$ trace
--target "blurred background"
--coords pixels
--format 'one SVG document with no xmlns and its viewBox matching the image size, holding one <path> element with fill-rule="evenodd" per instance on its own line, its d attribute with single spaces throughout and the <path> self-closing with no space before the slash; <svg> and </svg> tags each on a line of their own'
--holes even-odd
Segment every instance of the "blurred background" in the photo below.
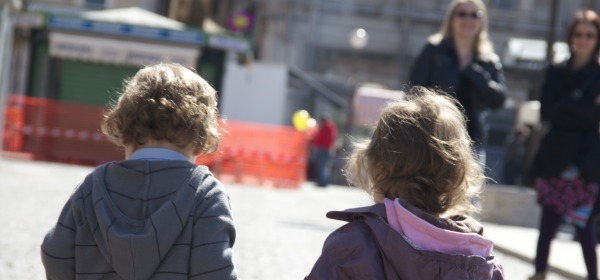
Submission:
<svg viewBox="0 0 600 280">
<path fill-rule="evenodd" d="M 397 98 L 406 86 L 409 69 L 428 36 L 437 32 L 449 1 L 441 0 L 406 1 L 402 0 L 257 0 L 253 1 L 231 0 L 212 1 L 208 0 L 69 0 L 37 1 L 0 1 L 2 7 L 0 38 L 1 117 L 5 123 L 2 133 L 4 151 L 36 159 L 93 165 L 122 157 L 122 153 L 105 140 L 97 128 L 104 106 L 115 99 L 126 77 L 130 77 L 143 65 L 161 61 L 172 61 L 194 68 L 218 90 L 222 115 L 232 125 L 256 135 L 242 146 L 234 139 L 225 138 L 220 152 L 202 162 L 239 180 L 243 177 L 253 177 L 257 183 L 294 184 L 312 176 L 306 167 L 312 164 L 305 147 L 308 129 L 293 129 L 292 115 L 300 109 L 308 112 L 311 120 L 323 112 L 331 113 L 339 129 L 333 183 L 345 184 L 339 171 L 351 137 L 365 137 L 386 100 Z M 489 29 L 496 50 L 501 56 L 510 96 L 504 107 L 489 116 L 490 137 L 487 152 L 488 176 L 497 183 L 514 180 L 502 177 L 509 144 L 523 125 L 534 132 L 538 122 L 536 101 L 543 68 L 549 60 L 564 60 L 568 49 L 563 41 L 567 22 L 575 10 L 582 8 L 598 9 L 600 2 L 591 0 L 552 1 L 542 0 L 488 0 Z M 283 162 L 294 166 L 295 172 L 284 178 L 263 181 Z M 242 158 L 263 158 L 262 166 L 253 166 Z M 260 168 L 263 175 L 245 176 Z M 520 155 L 525 162 L 531 156 Z M 235 127 L 230 134 L 237 135 Z"/>
</svg>

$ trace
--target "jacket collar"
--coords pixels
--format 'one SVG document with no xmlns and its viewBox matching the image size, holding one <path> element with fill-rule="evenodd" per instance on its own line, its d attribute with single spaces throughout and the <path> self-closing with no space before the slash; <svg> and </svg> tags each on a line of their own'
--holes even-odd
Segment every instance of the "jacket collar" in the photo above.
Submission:
<svg viewBox="0 0 600 280">
<path fill-rule="evenodd" d="M 443 38 L 438 44 L 438 48 L 444 52 L 445 53 L 451 54 L 453 56 L 457 59 L 456 51 L 453 38 Z M 499 60 L 498 56 L 494 53 L 481 53 L 476 49 L 474 54 L 473 57 L 474 61 L 487 63 L 488 62 L 495 62 Z"/>
<path fill-rule="evenodd" d="M 447 218 L 439 218 L 424 212 L 416 207 L 408 203 L 401 199 L 399 199 L 400 204 L 406 209 L 419 218 L 439 228 L 464 233 L 476 233 L 483 236 L 483 226 L 478 222 L 472 218 L 458 215 Z M 356 220 L 364 219 L 368 216 L 380 218 L 387 222 L 387 216 L 384 204 L 382 202 L 371 206 L 357 208 L 347 209 L 343 211 L 331 211 L 326 214 L 328 218 L 350 222 Z"/>
<path fill-rule="evenodd" d="M 453 51 L 455 50 L 454 41 L 452 38 L 445 38 L 441 40 L 439 44 L 439 47 L 445 50 L 449 50 Z"/>
</svg>

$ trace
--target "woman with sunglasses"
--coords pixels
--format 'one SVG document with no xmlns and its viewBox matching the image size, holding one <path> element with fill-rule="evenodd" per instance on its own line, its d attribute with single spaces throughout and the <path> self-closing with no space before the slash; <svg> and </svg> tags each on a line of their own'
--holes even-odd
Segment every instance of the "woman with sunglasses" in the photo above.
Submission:
<svg viewBox="0 0 600 280">
<path fill-rule="evenodd" d="M 596 241 L 594 226 L 596 196 L 600 182 L 600 136 L 599 132 L 600 112 L 600 76 L 599 49 L 600 20 L 596 13 L 590 10 L 577 12 L 569 27 L 567 37 L 571 55 L 567 61 L 548 67 L 541 91 L 541 119 L 551 126 L 541 142 L 532 167 L 534 174 L 538 202 L 542 207 L 535 263 L 536 274 L 529 279 L 536 280 L 545 279 L 550 245 L 560 225 L 564 222 L 574 224 L 577 238 L 581 245 L 589 279 L 597 279 L 597 257 L 595 249 Z"/>
<path fill-rule="evenodd" d="M 480 0 L 453 0 L 449 6 L 440 33 L 433 35 L 416 60 L 410 74 L 409 84 L 439 88 L 457 98 L 464 109 L 467 120 L 468 133 L 474 142 L 474 148 L 480 162 L 485 165 L 485 141 L 486 135 L 485 120 L 486 110 L 501 108 L 506 97 L 506 88 L 504 82 L 504 77 L 498 55 L 494 51 L 487 32 L 487 14 L 485 4 Z"/>
</svg>

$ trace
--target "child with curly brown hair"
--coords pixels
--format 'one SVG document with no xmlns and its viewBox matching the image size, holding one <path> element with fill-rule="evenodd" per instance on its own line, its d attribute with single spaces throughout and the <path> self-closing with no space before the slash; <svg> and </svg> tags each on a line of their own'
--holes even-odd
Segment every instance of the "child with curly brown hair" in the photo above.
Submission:
<svg viewBox="0 0 600 280">
<path fill-rule="evenodd" d="M 164 63 L 143 68 L 128 82 L 118 101 L 107 113 L 101 127 L 102 131 L 118 145 L 124 147 L 126 160 L 113 162 L 96 167 L 74 191 L 64 208 L 55 227 L 48 232 L 41 247 L 47 279 L 237 279 L 232 257 L 235 231 L 230 209 L 229 198 L 222 185 L 205 167 L 193 164 L 197 156 L 215 151 L 219 144 L 218 114 L 216 92 L 206 81 L 193 71 L 177 64 Z"/>
<path fill-rule="evenodd" d="M 422 87 L 413 87 L 406 95 L 406 100 L 393 102 L 384 108 L 370 140 L 357 143 L 347 163 L 346 176 L 352 184 L 362 187 L 371 194 L 376 204 L 372 206 L 327 213 L 327 217 L 349 222 L 328 236 L 322 252 L 307 279 L 503 279 L 503 269 L 494 258 L 492 241 L 483 236 L 483 226 L 470 216 L 477 210 L 471 203 L 479 194 L 484 178 L 481 165 L 475 159 L 470 138 L 465 127 L 465 119 L 454 98 Z"/>
</svg>

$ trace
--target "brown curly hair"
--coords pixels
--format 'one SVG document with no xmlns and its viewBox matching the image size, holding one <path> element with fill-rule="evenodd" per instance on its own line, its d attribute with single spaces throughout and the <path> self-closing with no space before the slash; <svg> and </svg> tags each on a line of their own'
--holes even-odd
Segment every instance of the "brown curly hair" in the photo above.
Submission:
<svg viewBox="0 0 600 280">
<path fill-rule="evenodd" d="M 136 148 L 151 140 L 166 141 L 180 148 L 193 147 L 204 153 L 214 152 L 218 147 L 220 134 L 217 121 L 218 113 L 216 91 L 202 78 L 194 71 L 175 63 L 162 63 L 145 67 L 137 72 L 135 76 L 127 81 L 117 102 L 108 109 L 101 127 L 102 132 L 108 136 L 119 146 L 132 146 Z"/>
<path fill-rule="evenodd" d="M 457 101 L 445 94 L 422 87 L 413 87 L 406 93 L 406 100 L 396 101 L 387 105 L 383 110 L 370 140 L 355 143 L 355 148 L 347 163 L 345 172 L 349 182 L 362 187 L 375 197 L 394 199 L 400 198 L 430 214 L 437 215 L 471 215 L 477 210 L 470 201 L 478 195 L 484 179 L 482 167 L 477 161 L 472 149 L 472 142 L 466 130 L 465 119 Z"/>
</svg>

